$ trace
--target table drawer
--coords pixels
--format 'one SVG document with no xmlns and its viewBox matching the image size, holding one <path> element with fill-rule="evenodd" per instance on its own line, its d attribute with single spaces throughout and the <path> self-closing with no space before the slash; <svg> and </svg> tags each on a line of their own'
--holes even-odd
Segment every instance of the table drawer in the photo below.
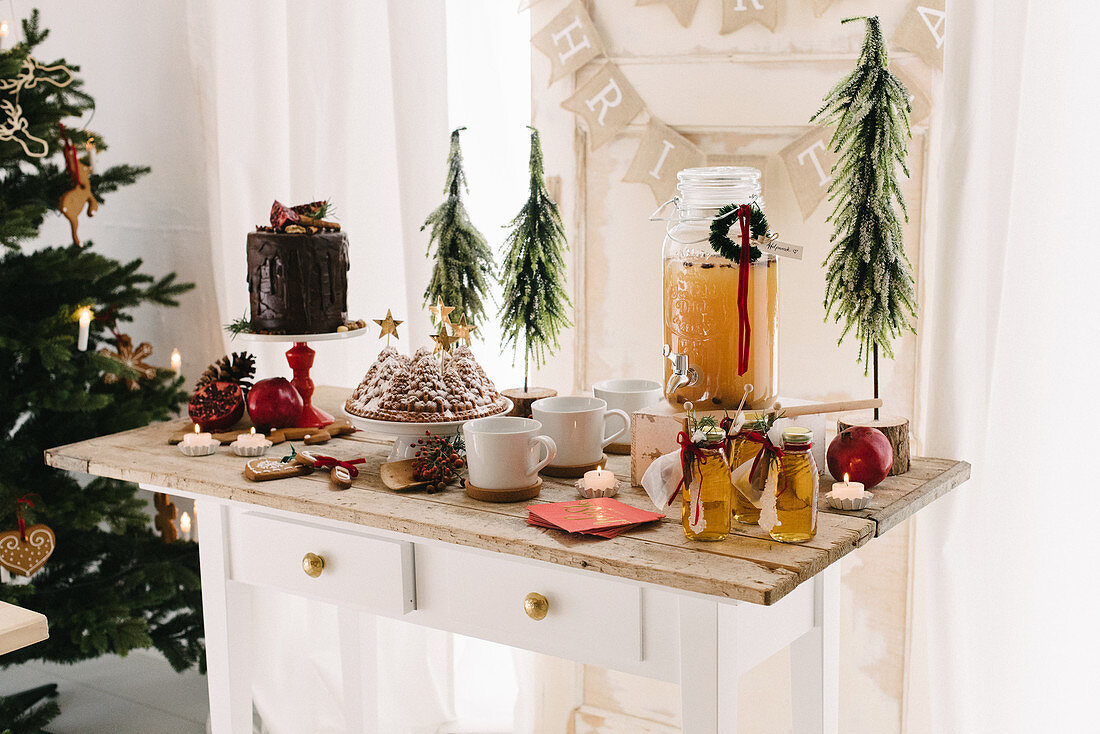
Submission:
<svg viewBox="0 0 1100 734">
<path fill-rule="evenodd" d="M 290 521 L 258 513 L 246 512 L 233 517 L 230 527 L 230 575 L 233 580 L 249 584 L 273 587 L 287 592 L 390 616 L 402 615 L 416 609 L 413 543 L 345 531 L 301 521 Z M 303 560 L 307 553 L 319 556 L 324 562 L 319 574 L 312 578 L 305 570 Z"/>
<path fill-rule="evenodd" d="M 643 658 L 641 587 L 600 575 L 555 568 L 545 563 L 534 561 L 516 562 L 503 557 L 455 550 L 448 554 L 447 573 L 449 610 L 455 630 L 510 645 L 584 662 L 620 669 L 636 666 Z M 549 605 L 542 620 L 532 619 L 525 608 L 525 598 L 532 593 L 544 596 Z"/>
</svg>

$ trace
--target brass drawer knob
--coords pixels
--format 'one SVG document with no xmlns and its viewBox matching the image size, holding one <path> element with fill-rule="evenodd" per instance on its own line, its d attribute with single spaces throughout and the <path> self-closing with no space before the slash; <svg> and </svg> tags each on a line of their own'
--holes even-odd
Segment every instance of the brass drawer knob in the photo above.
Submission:
<svg viewBox="0 0 1100 734">
<path fill-rule="evenodd" d="M 306 553 L 302 560 L 302 567 L 304 572 L 309 576 L 313 578 L 319 577 L 324 570 L 325 562 L 322 556 L 312 553 Z"/>
<path fill-rule="evenodd" d="M 538 621 L 543 619 L 547 616 L 549 609 L 549 602 L 547 598 L 541 594 L 535 592 L 531 592 L 526 595 L 524 602 L 524 609 L 527 615 L 532 619 Z"/>
</svg>

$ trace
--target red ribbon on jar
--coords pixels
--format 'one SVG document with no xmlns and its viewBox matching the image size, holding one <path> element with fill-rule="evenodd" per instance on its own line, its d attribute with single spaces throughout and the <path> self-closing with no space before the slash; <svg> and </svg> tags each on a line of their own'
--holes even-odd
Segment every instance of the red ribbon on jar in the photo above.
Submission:
<svg viewBox="0 0 1100 734">
<path fill-rule="evenodd" d="M 755 456 L 749 476 L 750 481 L 752 480 L 758 467 L 761 457 L 768 453 L 772 454 L 775 459 L 781 459 L 784 455 L 783 450 L 774 444 L 767 435 L 756 431 L 743 430 L 737 436 L 751 442 L 757 443 L 761 445 L 763 449 Z"/>
<path fill-rule="evenodd" d="M 707 460 L 706 455 L 693 442 L 687 432 L 682 431 L 678 433 L 677 442 L 680 446 L 680 453 L 682 472 L 682 477 L 675 490 L 669 498 L 669 504 L 676 498 L 682 488 L 687 485 L 691 469 L 691 462 L 693 459 L 700 464 L 705 464 Z"/>
<path fill-rule="evenodd" d="M 741 247 L 739 261 L 738 310 L 739 316 L 738 347 L 738 376 L 744 375 L 748 371 L 751 336 L 751 330 L 747 298 L 749 283 L 751 263 L 751 252 L 750 231 L 751 209 L 748 204 L 742 204 L 738 210 L 738 216 L 741 232 Z"/>
</svg>

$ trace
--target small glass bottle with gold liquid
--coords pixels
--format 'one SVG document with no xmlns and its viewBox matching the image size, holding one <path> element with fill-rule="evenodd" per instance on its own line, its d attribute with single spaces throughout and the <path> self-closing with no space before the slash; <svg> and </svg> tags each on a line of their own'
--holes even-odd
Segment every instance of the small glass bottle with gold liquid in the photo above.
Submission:
<svg viewBox="0 0 1100 734">
<path fill-rule="evenodd" d="M 736 475 L 737 469 L 748 463 L 750 472 L 752 463 L 756 462 L 756 472 L 744 477 L 741 484 L 733 482 L 733 518 L 740 523 L 754 525 L 759 523 L 761 510 L 759 504 L 770 463 L 767 456 L 756 459 L 764 448 L 763 444 L 753 441 L 743 435 L 747 431 L 766 434 L 768 429 L 767 423 L 760 421 L 749 421 L 743 425 L 741 431 L 732 441 L 730 468 Z"/>
<path fill-rule="evenodd" d="M 689 476 L 685 476 L 682 493 L 682 520 L 684 533 L 689 540 L 708 541 L 718 541 L 726 538 L 730 530 L 733 489 L 730 476 L 730 469 L 726 456 L 726 435 L 719 427 L 706 432 L 703 441 L 699 442 L 688 461 Z"/>
<path fill-rule="evenodd" d="M 808 428 L 790 427 L 783 431 L 783 455 L 779 460 L 776 484 L 776 497 L 775 502 L 776 522 L 768 532 L 773 539 L 784 542 L 795 543 L 808 541 L 816 535 L 817 506 L 819 490 L 818 468 L 811 452 L 813 434 Z"/>
</svg>

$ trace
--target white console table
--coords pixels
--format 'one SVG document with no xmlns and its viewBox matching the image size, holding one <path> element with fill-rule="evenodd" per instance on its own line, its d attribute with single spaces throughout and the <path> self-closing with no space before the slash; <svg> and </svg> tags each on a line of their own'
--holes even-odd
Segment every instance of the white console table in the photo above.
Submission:
<svg viewBox="0 0 1100 734">
<path fill-rule="evenodd" d="M 969 478 L 968 463 L 916 457 L 910 472 L 879 484 L 868 510 L 844 513 L 821 508 L 817 537 L 800 546 L 775 543 L 758 527 L 738 526 L 730 539 L 712 544 L 686 541 L 677 516 L 607 541 L 526 525 L 526 503 L 490 504 L 472 500 L 456 487 L 441 493 L 395 493 L 382 486 L 377 471 L 389 448 L 385 440 L 360 433 L 316 448 L 337 458 L 368 457 L 352 489 L 332 491 L 326 473 L 254 484 L 241 477 L 245 461 L 222 448 L 216 456 L 188 459 L 167 441 L 185 422 L 177 420 L 48 450 L 45 461 L 53 467 L 137 482 L 145 489 L 196 499 L 213 733 L 242 734 L 252 731 L 248 589 L 261 585 L 329 602 L 339 607 L 344 689 L 347 722 L 351 731 L 376 732 L 373 665 L 359 665 L 372 657 L 374 619 L 381 615 L 634 674 L 681 683 L 685 734 L 733 734 L 736 728 L 737 680 L 740 674 L 787 645 L 791 645 L 795 734 L 837 732 L 838 560 Z M 538 503 L 576 498 L 570 481 L 546 478 Z M 350 389 L 318 388 L 314 401 L 336 413 Z M 525 600 L 534 593 L 548 601 L 548 613 L 538 621 L 527 614 Z M 641 488 L 627 488 L 618 498 L 639 507 L 650 506 Z M 629 485 L 628 457 L 613 457 L 608 466 Z M 322 559 L 322 573 L 311 577 L 302 566 L 307 553 Z M 268 451 L 276 456 L 288 449 L 283 444 Z"/>
</svg>

